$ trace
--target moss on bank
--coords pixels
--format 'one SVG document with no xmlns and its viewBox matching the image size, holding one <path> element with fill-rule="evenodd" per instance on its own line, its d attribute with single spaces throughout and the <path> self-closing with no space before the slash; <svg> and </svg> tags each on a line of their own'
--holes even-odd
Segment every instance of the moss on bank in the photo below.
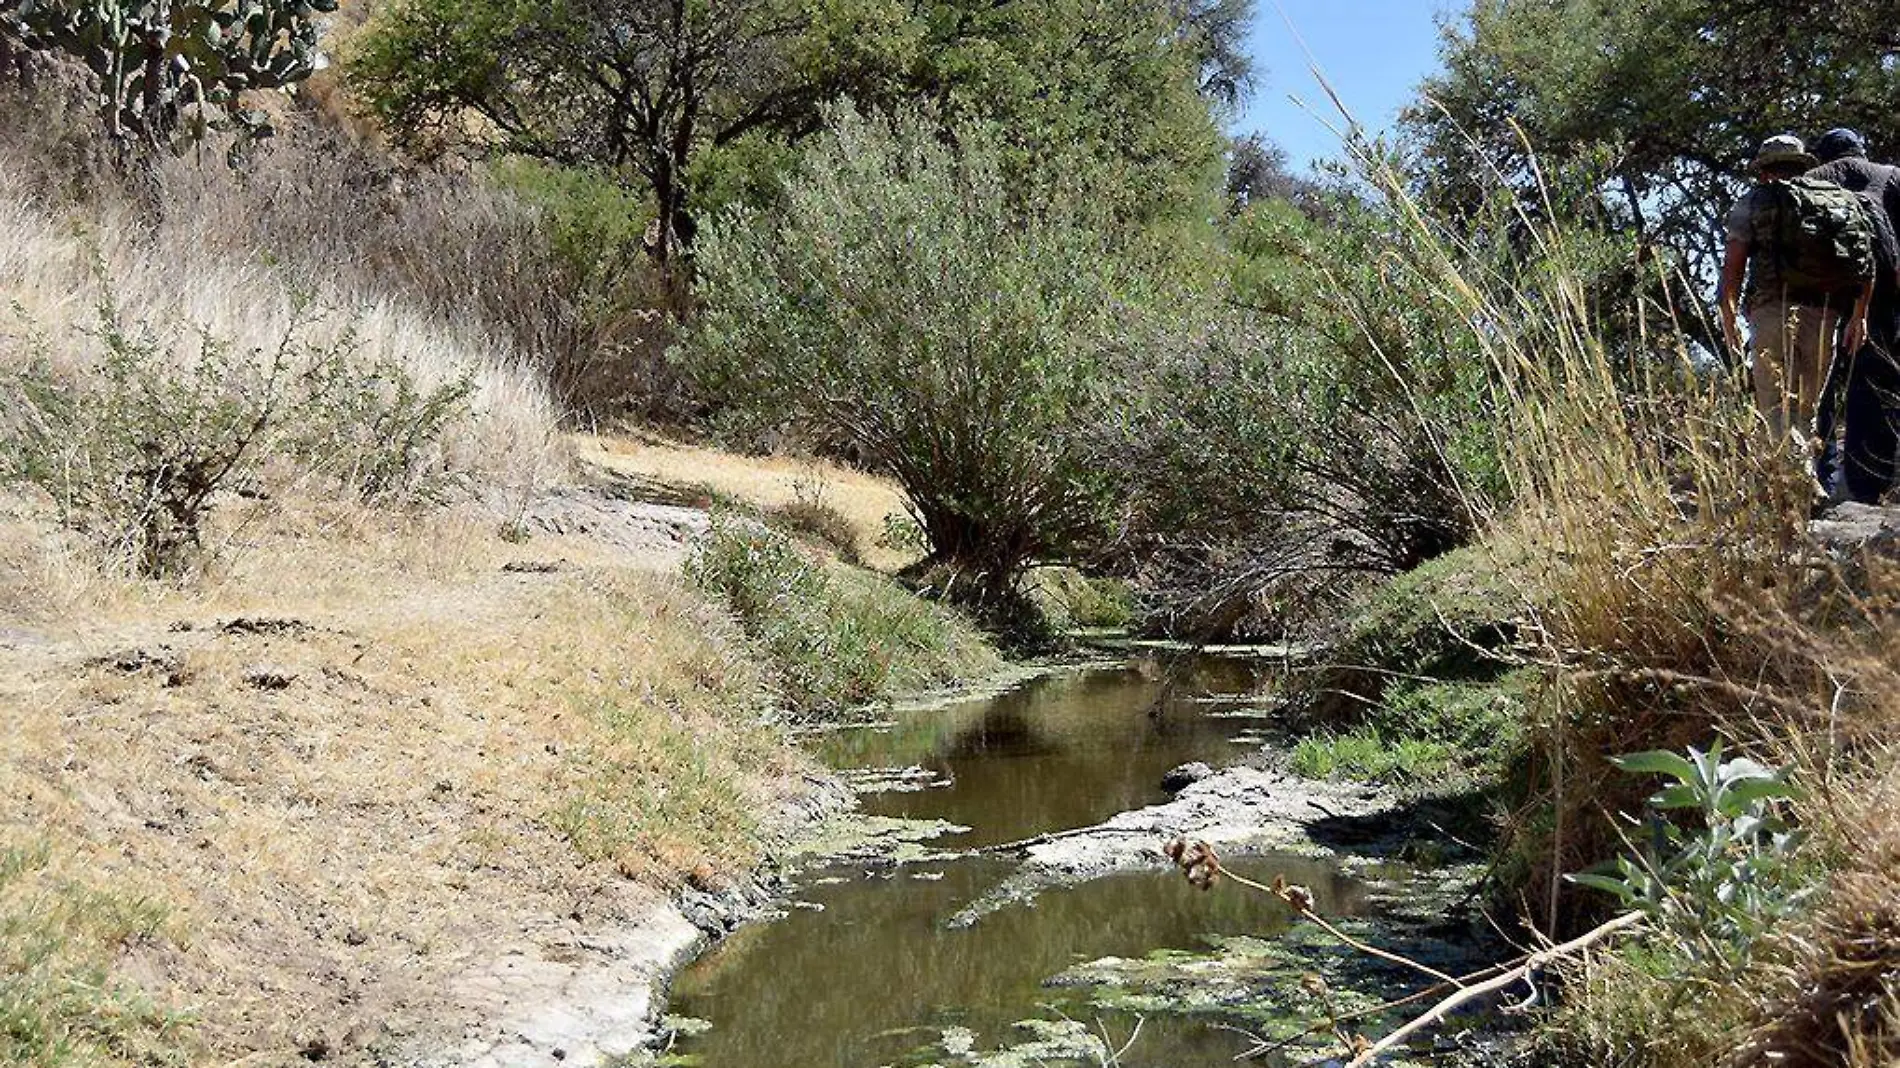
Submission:
<svg viewBox="0 0 1900 1068">
<path fill-rule="evenodd" d="M 1406 787 L 1460 788 L 1504 780 L 1521 760 L 1536 675 L 1515 663 L 1511 652 L 1535 604 L 1522 554 L 1485 544 L 1444 555 L 1365 594 L 1349 618 L 1330 665 L 1290 691 L 1287 708 L 1296 734 L 1291 765 L 1297 773 L 1317 778 L 1346 778 Z"/>
<path fill-rule="evenodd" d="M 1536 584 L 1524 552 L 1506 545 L 1486 543 L 1445 554 L 1369 592 L 1350 614 L 1350 622 L 1336 658 L 1347 671 L 1356 668 L 1385 677 L 1445 681 L 1488 681 L 1508 672 L 1508 661 L 1501 656 L 1516 640 L 1538 598 Z"/>
</svg>

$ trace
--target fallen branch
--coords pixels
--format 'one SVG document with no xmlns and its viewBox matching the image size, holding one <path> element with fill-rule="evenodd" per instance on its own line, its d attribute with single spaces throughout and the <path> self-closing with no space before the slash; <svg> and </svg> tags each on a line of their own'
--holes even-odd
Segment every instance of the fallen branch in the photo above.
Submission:
<svg viewBox="0 0 1900 1068">
<path fill-rule="evenodd" d="M 1348 1063 L 1347 1068 L 1361 1068 L 1372 1063 L 1378 1056 L 1395 1048 L 1417 1033 L 1441 1021 L 1453 1011 L 1475 999 L 1500 991 L 1526 978 L 1534 971 L 1555 960 L 1575 954 L 1616 932 L 1636 926 L 1646 918 L 1644 914 L 1632 912 L 1621 915 L 1568 942 L 1531 953 L 1521 964 L 1490 980 L 1465 987 L 1446 997 L 1428 1011 L 1361 1052 Z"/>
<path fill-rule="evenodd" d="M 1352 1059 L 1345 1068 L 1361 1068 L 1470 1001 L 1505 989 L 1522 980 L 1531 986 L 1532 993 L 1523 1006 L 1536 1002 L 1536 988 L 1530 976 L 1550 962 L 1579 952 L 1612 934 L 1636 926 L 1646 918 L 1644 913 L 1625 913 L 1568 942 L 1528 953 L 1513 961 L 1490 966 L 1459 979 L 1417 961 L 1379 949 L 1352 938 L 1313 911 L 1311 893 L 1304 887 L 1290 885 L 1280 876 L 1269 886 L 1225 870 L 1215 850 L 1204 842 L 1192 842 L 1177 838 L 1166 845 L 1165 853 L 1185 874 L 1190 884 L 1207 891 L 1222 875 L 1237 884 L 1281 898 L 1301 915 L 1351 947 L 1372 956 L 1415 969 L 1440 980 L 1437 985 L 1366 1012 L 1339 1017 L 1329 1011 L 1327 1020 L 1289 1039 L 1269 1045 L 1263 1042 L 1235 1059 L 1243 1059 L 1276 1049 L 1331 1026 L 1349 1048 Z M 1364 1037 L 1344 1035 L 1339 1024 L 1421 999 L 1448 988 L 1456 989 L 1429 1010 L 1374 1044 L 1366 1045 Z"/>
<path fill-rule="evenodd" d="M 1022 839 L 960 851 L 957 855 L 971 856 L 1018 852 L 1040 845 L 1072 838 L 1102 835 L 1136 835 L 1153 836 L 1157 834 L 1156 830 L 1144 828 L 1117 828 L 1098 825 L 1040 834 Z"/>
<path fill-rule="evenodd" d="M 1286 885 L 1283 880 L 1276 880 L 1276 886 L 1265 885 L 1239 875 L 1220 866 L 1218 859 L 1209 850 L 1205 862 L 1217 873 L 1238 884 L 1278 897 L 1294 908 L 1300 916 L 1314 923 L 1350 947 L 1372 956 L 1419 971 L 1454 987 L 1464 987 L 1458 978 L 1419 962 L 1372 946 L 1355 939 L 1327 921 L 1312 909 L 1310 895 L 1301 887 Z"/>
</svg>

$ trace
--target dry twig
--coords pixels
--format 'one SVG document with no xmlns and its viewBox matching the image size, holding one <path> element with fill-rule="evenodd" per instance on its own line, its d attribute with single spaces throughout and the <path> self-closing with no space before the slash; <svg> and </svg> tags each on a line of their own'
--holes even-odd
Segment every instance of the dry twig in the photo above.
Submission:
<svg viewBox="0 0 1900 1068">
<path fill-rule="evenodd" d="M 1644 914 L 1634 912 L 1623 914 L 1570 941 L 1531 954 L 1523 962 L 1497 977 L 1459 990 L 1443 999 L 1426 1012 L 1367 1048 L 1348 1063 L 1347 1068 L 1360 1068 L 1373 1062 L 1379 1055 L 1396 1047 L 1420 1031 L 1441 1021 L 1450 1013 L 1470 1001 L 1501 990 L 1527 978 L 1536 970 L 1557 959 L 1575 954 L 1616 932 L 1636 926 L 1645 919 Z"/>
</svg>

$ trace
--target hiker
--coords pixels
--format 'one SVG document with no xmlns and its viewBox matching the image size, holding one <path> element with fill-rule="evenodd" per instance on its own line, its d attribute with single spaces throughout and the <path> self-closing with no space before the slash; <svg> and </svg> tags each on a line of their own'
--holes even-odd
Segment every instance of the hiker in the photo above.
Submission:
<svg viewBox="0 0 1900 1068">
<path fill-rule="evenodd" d="M 1849 499 L 1874 505 L 1894 483 L 1900 441 L 1900 331 L 1900 244 L 1895 240 L 1894 221 L 1900 218 L 1900 168 L 1869 162 L 1864 138 L 1849 128 L 1835 128 L 1816 141 L 1811 151 L 1822 163 L 1807 176 L 1837 184 L 1860 195 L 1875 224 L 1877 272 L 1869 314 L 1867 342 L 1856 351 L 1846 351 L 1822 399 L 1817 421 L 1824 443 L 1831 443 L 1836 390 L 1844 394 L 1842 461 L 1844 486 Z"/>
<path fill-rule="evenodd" d="M 1804 174 L 1820 164 L 1797 137 L 1784 133 L 1764 140 L 1753 163 L 1758 183 L 1736 203 L 1727 218 L 1727 246 L 1718 295 L 1725 338 L 1733 351 L 1743 351 L 1737 304 L 1748 314 L 1754 395 L 1761 415 L 1776 439 L 1792 439 L 1815 475 L 1819 449 L 1813 421 L 1838 338 L 1846 352 L 1858 351 L 1865 338 L 1875 270 L 1873 224 L 1857 195 Z M 1817 493 L 1827 494 L 1816 478 Z"/>
</svg>

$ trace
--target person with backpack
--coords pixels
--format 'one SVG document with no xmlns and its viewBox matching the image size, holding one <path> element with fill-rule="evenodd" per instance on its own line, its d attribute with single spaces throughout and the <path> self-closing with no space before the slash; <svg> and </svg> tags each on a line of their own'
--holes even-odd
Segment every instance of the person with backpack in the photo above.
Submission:
<svg viewBox="0 0 1900 1068">
<path fill-rule="evenodd" d="M 1900 168 L 1869 162 L 1864 140 L 1852 129 L 1835 128 L 1816 141 L 1812 151 L 1822 164 L 1808 172 L 1808 177 L 1831 182 L 1858 194 L 1876 225 L 1876 277 L 1869 315 L 1867 342 L 1856 351 L 1846 352 L 1822 399 L 1819 418 L 1823 442 L 1830 442 L 1836 391 L 1843 395 L 1842 480 L 1850 500 L 1876 504 L 1895 481 L 1897 456 L 1900 452 L 1900 241 L 1895 240 L 1894 221 L 1900 218 Z"/>
<path fill-rule="evenodd" d="M 1734 205 L 1726 219 L 1727 243 L 1718 296 L 1724 335 L 1733 351 L 1744 351 L 1737 311 L 1746 310 L 1754 394 L 1761 415 L 1776 439 L 1791 439 L 1812 468 L 1819 455 L 1814 419 L 1837 345 L 1849 352 L 1859 351 L 1865 339 L 1875 271 L 1874 224 L 1857 195 L 1837 185 L 1804 176 L 1820 163 L 1795 136 L 1784 133 L 1764 140 L 1754 162 L 1758 183 Z M 1817 477 L 1818 495 L 1827 495 Z"/>
</svg>

